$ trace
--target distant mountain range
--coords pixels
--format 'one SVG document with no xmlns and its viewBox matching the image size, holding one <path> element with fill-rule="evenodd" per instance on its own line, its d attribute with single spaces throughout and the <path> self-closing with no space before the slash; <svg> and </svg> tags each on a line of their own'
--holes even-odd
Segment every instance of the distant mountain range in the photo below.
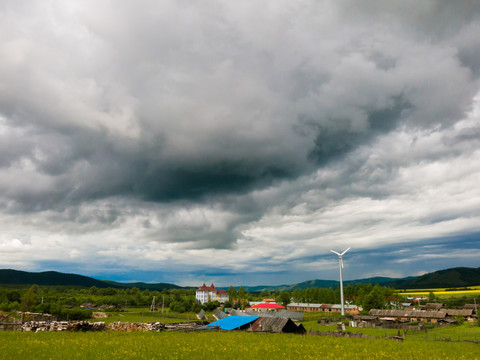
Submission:
<svg viewBox="0 0 480 360">
<path fill-rule="evenodd" d="M 344 281 L 344 286 L 351 284 L 355 285 L 359 283 L 368 284 L 379 284 L 383 286 L 392 287 L 396 289 L 418 289 L 441 288 L 447 288 L 475 286 L 480 285 L 480 268 L 457 267 L 449 269 L 441 270 L 420 276 L 411 276 L 399 279 L 387 277 L 376 277 L 360 279 L 348 281 Z M 298 284 L 274 286 L 243 286 L 248 292 L 257 292 L 286 291 L 290 291 L 315 287 L 324 288 L 332 287 L 334 288 L 339 286 L 339 282 L 332 280 L 310 280 Z"/>
<path fill-rule="evenodd" d="M 122 288 L 131 288 L 135 287 L 140 289 L 157 290 L 183 288 L 174 284 L 166 283 L 146 283 L 142 282 L 126 283 L 104 280 L 100 280 L 85 276 L 74 274 L 69 274 L 52 271 L 40 272 L 29 272 L 7 269 L 0 269 L 0 285 L 28 285 L 32 284 L 56 286 L 69 286 L 107 288 L 105 287 Z M 415 277 L 412 276 L 400 279 L 385 277 L 375 277 L 348 281 L 344 281 L 344 286 L 361 283 L 366 284 L 378 284 L 399 289 L 416 289 L 464 287 L 480 285 L 480 268 L 474 268 L 459 267 L 438 271 Z M 290 291 L 315 287 L 324 288 L 332 287 L 334 288 L 339 286 L 339 282 L 334 280 L 312 280 L 290 285 L 268 286 L 244 286 L 245 290 L 252 292 Z"/>
<path fill-rule="evenodd" d="M 244 286 L 245 289 L 250 292 L 258 292 L 285 291 L 289 291 L 298 290 L 317 287 L 320 288 L 327 288 L 331 287 L 334 288 L 339 286 L 339 281 L 333 280 L 320 280 L 311 280 L 295 284 L 290 285 L 268 286 Z M 401 279 L 386 277 L 371 277 L 373 278 L 368 278 L 346 281 L 343 282 L 344 286 L 351 284 L 355 285 L 359 283 L 366 284 L 379 284 L 383 285 L 392 282 L 409 280 L 415 277 L 409 277 Z"/>
<path fill-rule="evenodd" d="M 105 288 L 109 287 L 118 288 L 131 288 L 135 287 L 142 290 L 146 289 L 151 290 L 157 290 L 181 288 L 181 287 L 173 284 L 165 283 L 145 283 L 141 282 L 129 283 L 125 283 L 103 280 L 98 280 L 90 277 L 74 274 L 61 273 L 53 271 L 39 272 L 29 272 L 7 269 L 0 269 L 0 284 L 7 285 L 28 285 L 30 284 L 56 286 L 67 286 L 90 287 L 94 286 L 98 288 Z"/>
<path fill-rule="evenodd" d="M 445 288 L 464 287 L 480 285 L 480 268 L 457 267 L 449 269 L 441 270 L 420 276 L 407 279 L 398 279 L 384 283 L 384 285 L 398 289 L 417 289 L 440 288 Z"/>
</svg>

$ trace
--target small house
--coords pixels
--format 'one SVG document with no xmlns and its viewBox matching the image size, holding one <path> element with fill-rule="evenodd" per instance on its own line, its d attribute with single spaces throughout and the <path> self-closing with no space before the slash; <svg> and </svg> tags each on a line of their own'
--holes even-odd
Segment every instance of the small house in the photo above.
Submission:
<svg viewBox="0 0 480 360">
<path fill-rule="evenodd" d="M 261 317 L 251 324 L 248 330 L 254 332 L 263 332 L 286 333 L 304 333 L 305 329 L 302 324 L 298 325 L 295 322 L 288 318 Z"/>
</svg>

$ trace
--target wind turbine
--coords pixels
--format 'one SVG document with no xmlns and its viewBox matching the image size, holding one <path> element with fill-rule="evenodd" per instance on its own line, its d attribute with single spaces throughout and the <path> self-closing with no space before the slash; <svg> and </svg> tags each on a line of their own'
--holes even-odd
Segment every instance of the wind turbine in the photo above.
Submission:
<svg viewBox="0 0 480 360">
<path fill-rule="evenodd" d="M 338 255 L 339 259 L 340 277 L 340 284 L 341 302 L 341 315 L 343 316 L 345 315 L 344 304 L 343 282 L 342 272 L 343 266 L 343 256 L 350 248 L 349 246 L 344 252 L 340 253 L 337 252 L 333 250 L 329 250 L 332 252 Z"/>
</svg>

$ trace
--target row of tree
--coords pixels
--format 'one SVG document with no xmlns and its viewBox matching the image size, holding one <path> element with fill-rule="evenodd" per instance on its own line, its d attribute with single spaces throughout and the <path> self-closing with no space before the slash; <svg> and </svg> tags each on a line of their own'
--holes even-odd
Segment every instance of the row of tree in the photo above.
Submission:
<svg viewBox="0 0 480 360">
<path fill-rule="evenodd" d="M 81 316 L 74 313 L 82 303 L 93 303 L 97 305 L 111 305 L 123 309 L 127 307 L 149 307 L 155 295 L 157 304 L 176 312 L 197 312 L 203 309 L 207 311 L 212 310 L 221 305 L 216 300 L 202 305 L 195 300 L 195 289 L 173 289 L 158 291 L 141 290 L 137 288 L 122 289 L 110 288 L 82 288 L 39 286 L 34 285 L 28 288 L 0 288 L 0 310 L 5 311 L 19 310 L 46 313 L 72 318 Z M 290 292 L 272 292 L 250 293 L 241 286 L 237 290 L 232 286 L 228 289 L 229 301 L 223 306 L 243 309 L 252 301 L 260 301 L 265 298 L 274 298 L 276 302 L 285 305 L 291 302 L 340 304 L 340 292 L 338 288 L 312 288 L 295 290 Z M 370 284 L 349 284 L 344 289 L 345 300 L 352 304 L 363 307 L 365 311 L 375 308 L 389 308 L 393 302 L 401 300 L 395 295 L 394 289 Z M 460 306 L 467 302 L 466 298 L 455 297 L 444 301 L 449 306 Z M 431 293 L 428 301 L 432 302 L 437 300 Z M 73 314 L 68 314 L 69 310 Z"/>
<path fill-rule="evenodd" d="M 349 284 L 344 289 L 344 297 L 347 302 L 358 306 L 362 306 L 364 310 L 369 310 L 373 308 L 387 308 L 392 301 L 398 300 L 398 298 L 394 295 L 395 291 L 393 288 L 383 287 L 378 284 L 374 286 L 371 284 L 356 284 L 358 285 Z M 295 290 L 289 293 L 290 297 L 294 302 L 311 303 L 316 303 L 339 304 L 341 296 L 339 288 L 334 289 L 330 287 L 331 288 L 311 288 L 299 290 Z M 288 297 L 281 293 L 280 297 L 284 303 Z"/>
<path fill-rule="evenodd" d="M 159 291 L 140 290 L 136 288 L 124 289 L 109 288 L 99 289 L 95 287 L 88 288 L 41 286 L 34 285 L 28 288 L 0 288 L 0 310 L 5 311 L 19 310 L 23 311 L 44 312 L 54 313 L 55 309 L 77 307 L 84 303 L 92 303 L 98 305 L 112 305 L 118 308 L 133 307 L 148 307 L 152 303 L 152 299 L 155 295 L 158 304 L 162 302 L 166 308 L 173 302 L 181 302 L 185 301 L 189 303 L 195 302 L 195 291 L 192 289 L 175 289 Z"/>
</svg>

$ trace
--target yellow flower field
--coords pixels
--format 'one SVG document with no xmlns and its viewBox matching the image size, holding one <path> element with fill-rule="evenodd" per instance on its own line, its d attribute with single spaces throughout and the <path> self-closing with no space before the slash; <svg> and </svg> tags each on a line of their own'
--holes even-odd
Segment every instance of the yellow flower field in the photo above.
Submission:
<svg viewBox="0 0 480 360">
<path fill-rule="evenodd" d="M 460 342 L 444 342 L 426 341 L 417 339 L 398 343 L 392 340 L 360 339 L 352 339 L 282 334 L 255 334 L 243 332 L 143 333 L 40 333 L 0 332 L 0 359 L 140 359 L 297 359 L 417 359 L 421 358 L 436 359 L 480 359 L 480 344 Z"/>
<path fill-rule="evenodd" d="M 480 295 L 480 286 L 470 286 L 466 290 L 462 289 L 458 290 L 450 290 L 447 288 L 423 289 L 405 289 L 407 290 L 397 292 L 398 295 L 405 296 L 428 296 L 431 291 L 436 296 L 463 296 L 463 295 L 467 296 Z"/>
</svg>

